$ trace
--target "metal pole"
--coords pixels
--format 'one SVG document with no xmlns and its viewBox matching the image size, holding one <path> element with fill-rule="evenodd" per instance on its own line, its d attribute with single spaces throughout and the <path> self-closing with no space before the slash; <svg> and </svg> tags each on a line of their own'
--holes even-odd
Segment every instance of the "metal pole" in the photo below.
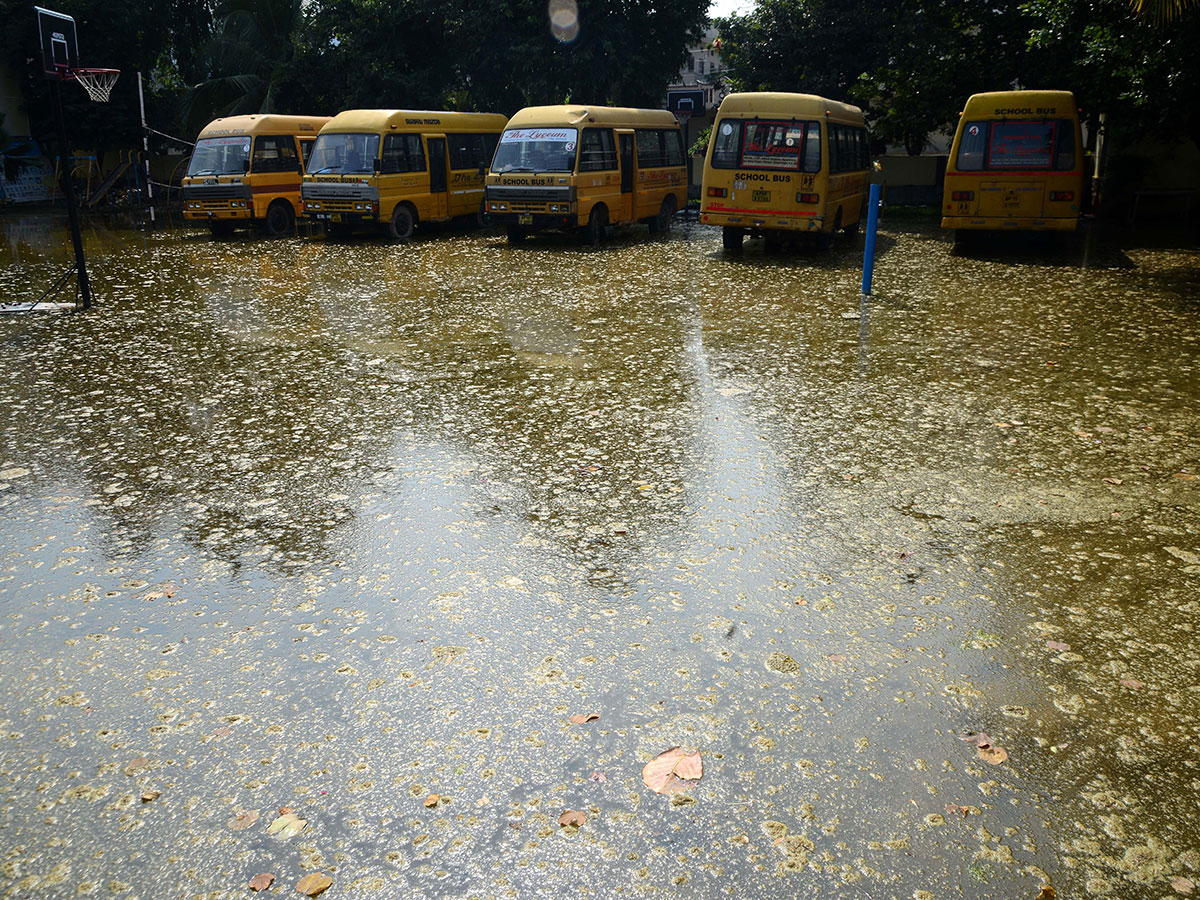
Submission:
<svg viewBox="0 0 1200 900">
<path fill-rule="evenodd" d="M 75 257 L 77 281 L 83 309 L 91 308 L 91 294 L 87 273 L 78 211 L 69 166 L 67 147 L 68 143 L 60 90 L 59 79 L 54 78 L 50 81 L 53 98 L 57 127 L 59 150 L 60 185 L 66 199 Z"/>
<path fill-rule="evenodd" d="M 880 184 L 873 184 L 870 186 L 868 215 L 866 228 L 862 284 L 862 295 L 871 296 L 878 214 L 880 203 Z"/>
<path fill-rule="evenodd" d="M 137 74 L 139 103 L 143 133 L 144 161 L 146 184 L 146 189 L 150 218 L 152 226 L 155 222 L 155 212 L 149 155 L 148 136 L 147 126 L 144 103 L 142 75 L 139 69 Z"/>
</svg>

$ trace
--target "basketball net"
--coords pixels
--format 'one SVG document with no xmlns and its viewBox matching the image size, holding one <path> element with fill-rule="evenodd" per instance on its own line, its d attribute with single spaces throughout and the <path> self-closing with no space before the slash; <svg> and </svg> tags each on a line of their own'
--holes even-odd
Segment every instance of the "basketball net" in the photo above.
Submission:
<svg viewBox="0 0 1200 900">
<path fill-rule="evenodd" d="M 693 112 L 686 110 L 677 110 L 674 114 L 679 125 L 682 128 L 686 127 Z"/>
<path fill-rule="evenodd" d="M 100 68 L 77 68 L 67 70 L 67 77 L 72 78 L 82 85 L 92 101 L 97 102 L 108 102 L 111 92 L 120 75 L 120 70 Z"/>
</svg>

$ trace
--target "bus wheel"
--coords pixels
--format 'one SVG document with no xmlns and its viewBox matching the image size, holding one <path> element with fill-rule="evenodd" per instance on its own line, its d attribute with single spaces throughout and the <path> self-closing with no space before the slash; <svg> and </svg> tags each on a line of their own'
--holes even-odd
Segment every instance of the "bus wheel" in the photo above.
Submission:
<svg viewBox="0 0 1200 900">
<path fill-rule="evenodd" d="M 608 219 L 606 208 L 601 205 L 595 205 L 592 209 L 586 226 L 581 233 L 582 242 L 591 245 L 599 244 L 603 240 Z"/>
<path fill-rule="evenodd" d="M 489 223 L 486 205 L 486 200 L 481 200 L 480 205 L 475 217 L 476 227 L 481 228 L 487 227 Z"/>
<path fill-rule="evenodd" d="M 209 222 L 209 227 L 211 234 L 215 237 L 227 237 L 233 234 L 234 228 L 232 223 L 227 221 L 214 220 Z"/>
<path fill-rule="evenodd" d="M 405 204 L 398 204 L 387 227 L 388 235 L 392 240 L 400 242 L 409 242 L 412 237 L 415 224 L 413 214 Z"/>
<path fill-rule="evenodd" d="M 668 196 L 663 202 L 658 213 L 649 223 L 649 229 L 651 234 L 664 234 L 669 232 L 672 222 L 675 210 L 675 206 L 673 197 Z"/>
<path fill-rule="evenodd" d="M 723 245 L 724 249 L 732 251 L 741 251 L 744 237 L 743 229 L 736 227 L 723 227 Z"/>
<path fill-rule="evenodd" d="M 527 236 L 527 232 L 523 227 L 515 225 L 511 225 L 507 227 L 507 235 L 508 243 L 512 245 L 523 243 Z"/>
<path fill-rule="evenodd" d="M 295 229 L 295 215 L 291 206 L 286 200 L 276 200 L 270 204 L 263 225 L 263 231 L 269 237 L 277 237 L 293 233 Z"/>
</svg>

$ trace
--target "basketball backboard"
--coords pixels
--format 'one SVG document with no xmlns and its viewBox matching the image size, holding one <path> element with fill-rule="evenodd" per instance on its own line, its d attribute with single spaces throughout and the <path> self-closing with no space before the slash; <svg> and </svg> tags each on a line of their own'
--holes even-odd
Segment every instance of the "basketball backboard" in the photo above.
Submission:
<svg viewBox="0 0 1200 900">
<path fill-rule="evenodd" d="M 75 22 L 71 16 L 40 7 L 35 6 L 38 22 L 39 37 L 43 68 L 46 75 L 61 76 L 65 69 L 74 69 L 79 67 L 78 49 Z"/>
</svg>

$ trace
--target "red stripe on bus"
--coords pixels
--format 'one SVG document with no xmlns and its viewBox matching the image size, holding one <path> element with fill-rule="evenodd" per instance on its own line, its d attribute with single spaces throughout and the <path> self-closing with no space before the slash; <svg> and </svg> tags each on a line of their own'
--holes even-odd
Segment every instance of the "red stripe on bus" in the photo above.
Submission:
<svg viewBox="0 0 1200 900">
<path fill-rule="evenodd" d="M 1069 172 L 1058 170 L 1034 169 L 991 169 L 984 170 L 961 172 L 945 172 L 946 177 L 987 177 L 991 175 L 1039 174 L 1046 175 L 1073 176 L 1082 176 L 1083 172 Z"/>
<path fill-rule="evenodd" d="M 712 213 L 754 213 L 761 214 L 767 217 L 774 216 L 816 216 L 816 211 L 798 211 L 792 212 L 772 210 L 754 209 L 738 209 L 719 207 L 711 207 L 705 212 Z"/>
</svg>

